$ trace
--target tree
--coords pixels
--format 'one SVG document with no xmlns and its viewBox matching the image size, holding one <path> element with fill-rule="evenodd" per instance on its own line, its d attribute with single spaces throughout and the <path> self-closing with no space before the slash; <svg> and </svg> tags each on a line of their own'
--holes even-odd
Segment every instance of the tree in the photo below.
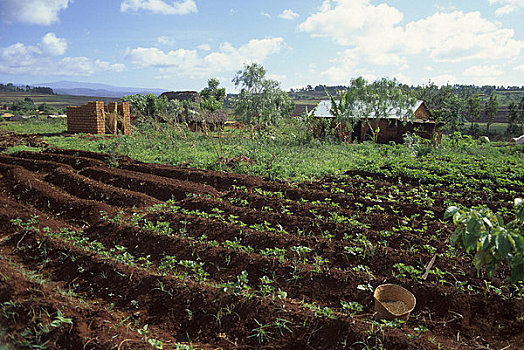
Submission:
<svg viewBox="0 0 524 350">
<path fill-rule="evenodd" d="M 25 100 L 18 100 L 14 102 L 13 103 L 11 109 L 12 111 L 16 111 L 20 113 L 27 113 L 31 114 L 35 113 L 35 105 L 32 99 L 28 97 L 27 97 L 23 99 Z"/>
<path fill-rule="evenodd" d="M 121 100 L 129 102 L 133 112 L 140 116 L 147 118 L 160 119 L 166 121 L 175 119 L 182 113 L 183 109 L 182 103 L 176 100 L 169 100 L 165 98 L 158 97 L 150 93 L 146 93 L 145 95 L 139 94 L 124 96 Z"/>
<path fill-rule="evenodd" d="M 524 122 L 524 93 L 518 105 L 519 114 L 520 126 L 520 132 L 523 132 Z"/>
<path fill-rule="evenodd" d="M 294 103 L 287 93 L 281 89 L 280 85 L 276 80 L 265 79 L 266 70 L 263 66 L 256 63 L 245 65 L 243 69 L 238 71 L 232 81 L 233 81 L 236 87 L 241 87 L 241 91 L 233 101 L 233 106 L 235 113 L 241 117 L 244 122 L 252 125 L 256 124 L 275 125 L 280 119 L 290 115 L 294 108 Z"/>
<path fill-rule="evenodd" d="M 220 82 L 216 78 L 212 78 L 208 80 L 208 86 L 201 90 L 200 94 L 201 98 L 200 107 L 203 109 L 208 110 L 212 112 L 219 110 L 223 107 L 223 103 L 226 95 L 226 91 L 225 88 L 219 88 Z"/>
<path fill-rule="evenodd" d="M 470 119 L 471 125 L 473 125 L 473 122 L 479 120 L 480 118 L 481 113 L 482 109 L 481 107 L 479 94 L 477 93 L 474 94 L 468 93 L 467 98 L 467 105 L 466 112 L 469 119 Z"/>
<path fill-rule="evenodd" d="M 513 102 L 512 101 L 509 105 L 508 122 L 508 124 L 506 132 L 507 135 L 511 135 L 516 134 L 519 132 L 519 128 L 517 124 L 519 117 L 519 107 L 517 103 Z"/>
<path fill-rule="evenodd" d="M 488 120 L 487 122 L 486 129 L 487 134 L 489 134 L 489 129 L 491 124 L 492 124 L 498 110 L 498 101 L 494 91 L 493 91 L 490 96 L 489 100 L 485 103 L 484 112 L 484 113 Z"/>
<path fill-rule="evenodd" d="M 415 90 L 415 95 L 418 99 L 423 100 L 437 122 L 444 122 L 447 128 L 452 131 L 456 131 L 460 125 L 464 123 L 465 103 L 463 99 L 455 93 L 454 88 L 448 84 L 440 87 L 431 82 L 427 85 Z"/>
<path fill-rule="evenodd" d="M 331 112 L 336 118 L 348 121 L 348 125 L 354 126 L 358 121 L 366 124 L 371 132 L 374 144 L 377 140 L 380 129 L 378 126 L 381 119 L 387 119 L 394 115 L 403 122 L 413 119 L 414 115 L 412 109 L 416 101 L 416 99 L 403 89 L 395 79 L 391 80 L 385 78 L 369 83 L 363 78 L 351 79 L 349 89 L 343 93 L 338 104 L 333 97 L 326 91 L 331 98 L 332 106 Z"/>
<path fill-rule="evenodd" d="M 42 112 L 42 113 L 50 115 L 51 114 L 55 114 L 58 112 L 57 108 L 45 102 L 38 106 L 38 111 Z"/>
</svg>

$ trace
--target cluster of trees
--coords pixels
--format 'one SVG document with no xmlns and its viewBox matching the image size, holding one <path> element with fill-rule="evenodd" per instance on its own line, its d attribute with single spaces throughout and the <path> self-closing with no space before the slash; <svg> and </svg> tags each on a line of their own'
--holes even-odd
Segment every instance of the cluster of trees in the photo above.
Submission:
<svg viewBox="0 0 524 350">
<path fill-rule="evenodd" d="M 280 120 L 290 115 L 294 109 L 294 102 L 285 91 L 281 89 L 280 85 L 277 81 L 266 78 L 266 71 L 263 66 L 254 63 L 245 66 L 234 76 L 233 81 L 240 90 L 239 94 L 231 98 L 230 104 L 236 114 L 244 123 L 252 125 L 267 125 L 276 124 Z M 222 109 L 226 96 L 226 89 L 220 87 L 220 82 L 214 78 L 208 79 L 208 85 L 200 91 L 200 104 L 197 106 L 188 101 L 169 100 L 164 97 L 157 97 L 152 94 L 141 95 L 141 94 L 127 96 L 122 99 L 129 102 L 136 113 L 148 117 L 153 117 L 167 121 L 180 121 L 180 116 L 196 113 L 214 113 Z"/>
<path fill-rule="evenodd" d="M 335 116 L 335 120 L 338 126 L 342 126 L 351 135 L 355 126 L 361 123 L 365 123 L 371 132 L 373 142 L 377 141 L 380 130 L 377 121 L 381 119 L 388 118 L 391 114 L 395 114 L 401 122 L 406 122 L 412 119 L 414 115 L 412 109 L 417 99 L 408 91 L 402 88 L 396 80 L 382 79 L 370 83 L 363 78 L 359 77 L 351 80 L 349 86 L 343 90 L 339 90 L 337 98 L 326 89 L 326 93 L 329 97 L 331 101 L 331 113 Z"/>
<path fill-rule="evenodd" d="M 522 134 L 524 131 L 524 94 L 519 103 L 511 102 L 509 106 L 508 123 L 508 129 L 507 133 L 511 135 L 518 134 Z"/>
<path fill-rule="evenodd" d="M 486 122 L 486 133 L 489 134 L 490 128 L 494 121 L 500 106 L 499 99 L 494 88 L 488 96 L 484 96 L 476 89 L 464 89 L 457 93 L 457 86 L 446 85 L 439 87 L 432 83 L 425 86 L 418 87 L 412 91 L 415 97 L 424 101 L 436 119 L 445 123 L 447 128 L 452 131 L 456 131 L 468 121 L 471 123 L 470 130 L 473 133 L 479 132 L 477 124 L 473 124 L 482 120 Z M 519 102 L 512 102 L 509 107 L 508 123 L 507 134 L 511 135 L 523 132 L 524 116 L 524 93 Z"/>
<path fill-rule="evenodd" d="M 32 87 L 28 85 L 24 87 L 16 86 L 14 84 L 10 83 L 5 84 L 0 83 L 0 92 L 29 92 L 33 93 L 50 94 L 54 94 L 54 92 L 52 88 L 46 87 Z"/>
<path fill-rule="evenodd" d="M 208 80 L 208 85 L 200 91 L 200 103 L 197 105 L 190 101 L 181 101 L 174 99 L 169 99 L 165 96 L 156 96 L 150 93 L 144 94 L 138 94 L 125 96 L 121 99 L 130 103 L 133 113 L 146 118 L 158 120 L 166 122 L 180 122 L 187 121 L 188 117 L 199 114 L 214 113 L 222 109 L 226 95 L 226 89 L 219 87 L 220 83 L 215 77 Z"/>
<path fill-rule="evenodd" d="M 39 112 L 41 112 L 44 114 L 62 114 L 64 113 L 63 109 L 58 108 L 44 102 L 37 106 L 31 98 L 27 97 L 26 98 L 12 102 L 11 105 L 7 105 L 12 113 L 16 114 L 35 115 Z"/>
<path fill-rule="evenodd" d="M 423 100 L 437 122 L 443 122 L 449 131 L 458 131 L 467 121 L 471 122 L 470 131 L 481 132 L 475 122 L 485 121 L 488 135 L 500 105 L 495 86 L 447 85 L 439 87 L 432 83 L 416 87 L 399 84 L 396 80 L 382 79 L 370 83 L 363 78 L 351 79 L 349 86 L 327 87 L 319 85 L 315 87 L 309 85 L 302 89 L 297 89 L 288 94 L 281 87 L 278 81 L 266 78 L 266 71 L 262 65 L 255 63 L 246 65 L 236 73 L 232 81 L 241 91 L 236 95 L 232 95 L 228 101 L 234 112 L 245 123 L 251 125 L 276 125 L 281 120 L 290 116 L 294 109 L 294 103 L 290 95 L 305 93 L 325 94 L 331 99 L 333 115 L 338 124 L 342 123 L 349 128 L 349 133 L 358 122 L 367 123 L 375 141 L 380 131 L 372 120 L 387 118 L 394 110 L 406 114 L 400 117 L 400 121 L 407 121 L 414 116 L 410 109 L 415 105 L 416 100 Z M 226 96 L 226 92 L 217 79 L 213 78 L 208 81 L 208 86 L 200 91 L 201 101 L 197 107 L 185 101 L 168 100 L 151 94 L 141 95 L 132 95 L 125 98 L 141 115 L 162 117 L 167 119 L 184 114 L 214 112 L 222 110 Z M 524 94 L 519 102 L 512 102 L 509 107 L 508 125 L 508 134 L 522 133 L 524 121 Z"/>
</svg>

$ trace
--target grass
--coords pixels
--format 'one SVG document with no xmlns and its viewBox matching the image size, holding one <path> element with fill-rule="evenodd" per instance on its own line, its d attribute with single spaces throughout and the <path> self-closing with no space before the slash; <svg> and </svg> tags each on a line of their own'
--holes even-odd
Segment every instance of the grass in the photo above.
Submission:
<svg viewBox="0 0 524 350">
<path fill-rule="evenodd" d="M 67 123 L 66 118 L 57 118 L 53 119 L 44 117 L 38 117 L 19 121 L 0 121 L 0 130 L 12 131 L 21 134 L 56 134 L 65 133 L 67 130 Z"/>
<path fill-rule="evenodd" d="M 129 136 L 112 137 L 77 135 L 65 137 L 59 134 L 65 131 L 65 120 L 39 120 L 10 123 L 0 123 L 0 128 L 23 133 L 42 133 L 44 139 L 50 146 L 68 149 L 75 149 L 107 153 L 111 156 L 112 161 L 118 162 L 118 155 L 124 155 L 146 162 L 188 166 L 204 169 L 219 170 L 257 175 L 273 179 L 282 179 L 294 181 L 310 180 L 327 175 L 337 175 L 353 169 L 376 171 L 386 168 L 395 174 L 403 172 L 402 167 L 408 166 L 415 172 L 422 167 L 429 169 L 444 169 L 451 174 L 460 174 L 468 168 L 464 165 L 482 163 L 486 169 L 491 168 L 496 164 L 507 164 L 514 167 L 514 174 L 524 173 L 524 154 L 519 147 L 493 147 L 493 145 L 506 145 L 506 143 L 481 144 L 468 137 L 453 135 L 445 137 L 443 142 L 438 149 L 433 149 L 431 145 L 418 141 L 412 144 L 398 145 L 375 145 L 371 143 L 353 144 L 318 140 L 301 131 L 300 125 L 285 125 L 280 128 L 268 128 L 258 133 L 254 139 L 249 139 L 249 131 L 229 130 L 220 135 L 212 133 L 208 136 L 190 131 L 183 127 L 169 128 L 167 124 L 153 125 L 143 124 L 133 129 L 133 135 Z M 239 162 L 235 163 L 223 161 L 236 157 L 250 158 L 252 163 Z M 10 152 L 25 149 L 23 145 L 7 150 Z"/>
</svg>

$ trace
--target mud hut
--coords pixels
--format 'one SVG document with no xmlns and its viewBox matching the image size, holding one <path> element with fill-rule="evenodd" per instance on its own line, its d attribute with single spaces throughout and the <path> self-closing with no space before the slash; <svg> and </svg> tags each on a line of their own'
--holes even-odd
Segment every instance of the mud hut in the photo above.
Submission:
<svg viewBox="0 0 524 350">
<path fill-rule="evenodd" d="M 188 124 L 191 130 L 195 131 L 210 130 L 214 130 L 218 128 L 222 128 L 227 118 L 225 114 L 221 111 L 212 112 L 203 110 L 200 107 L 201 98 L 198 92 L 194 91 L 178 91 L 176 92 L 172 91 L 163 93 L 158 97 L 164 97 L 170 100 L 176 100 L 184 103 L 184 112 L 178 119 L 179 122 Z"/>
<path fill-rule="evenodd" d="M 382 143 L 387 143 L 391 141 L 399 143 L 403 143 L 403 138 L 406 133 L 412 133 L 427 139 L 434 139 L 439 143 L 442 133 L 440 130 L 444 123 L 433 120 L 431 113 L 423 101 L 418 100 L 410 109 L 413 113 L 413 117 L 409 121 L 404 121 L 401 116 L 406 115 L 409 111 L 399 111 L 393 107 L 386 118 L 374 118 L 370 115 L 370 123 L 360 120 L 355 123 L 351 139 L 360 142 L 371 139 L 372 135 L 371 128 L 376 129 L 378 126 L 379 130 L 377 142 Z M 325 125 L 335 126 L 334 116 L 330 113 L 331 107 L 331 100 L 323 100 L 318 104 L 314 114 L 314 118 L 318 124 Z"/>
</svg>

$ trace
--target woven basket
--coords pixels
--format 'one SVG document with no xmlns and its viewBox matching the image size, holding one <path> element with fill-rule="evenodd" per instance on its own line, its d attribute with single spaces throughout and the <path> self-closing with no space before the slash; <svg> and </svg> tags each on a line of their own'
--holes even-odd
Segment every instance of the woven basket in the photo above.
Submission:
<svg viewBox="0 0 524 350">
<path fill-rule="evenodd" d="M 397 319 L 407 321 L 416 304 L 416 298 L 410 291 L 398 285 L 392 284 L 384 284 L 377 287 L 374 293 L 376 318 L 390 320 Z"/>
</svg>

